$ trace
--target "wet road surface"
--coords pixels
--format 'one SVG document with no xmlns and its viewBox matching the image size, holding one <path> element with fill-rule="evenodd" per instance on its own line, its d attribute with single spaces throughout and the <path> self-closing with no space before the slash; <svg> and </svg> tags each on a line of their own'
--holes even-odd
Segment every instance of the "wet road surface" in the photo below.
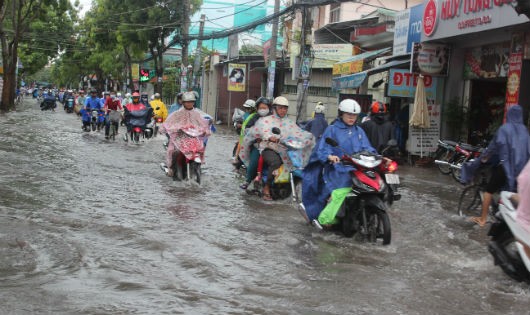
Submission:
<svg viewBox="0 0 530 315">
<path fill-rule="evenodd" d="M 305 224 L 295 208 L 287 201 L 265 203 L 240 191 L 238 187 L 241 181 L 228 162 L 235 136 L 230 130 L 222 128 L 209 140 L 202 187 L 171 181 L 157 167 L 164 158 L 162 136 L 137 145 L 104 140 L 103 133 L 83 133 L 78 118 L 59 109 L 55 112 L 41 112 L 31 99 L 16 112 L 0 116 L 0 298 L 0 314 L 459 314 L 529 314 L 529 286 L 513 282 L 495 267 L 487 250 L 486 229 L 478 229 L 456 216 L 456 197 L 460 187 L 434 169 L 401 167 L 403 197 L 391 210 L 392 244 L 384 247 L 360 242 L 331 233 L 318 232 Z"/>
</svg>

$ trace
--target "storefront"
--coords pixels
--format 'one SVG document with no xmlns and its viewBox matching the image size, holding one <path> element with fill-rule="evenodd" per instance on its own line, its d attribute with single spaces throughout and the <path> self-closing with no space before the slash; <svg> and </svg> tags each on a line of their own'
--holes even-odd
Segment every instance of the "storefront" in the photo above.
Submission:
<svg viewBox="0 0 530 315">
<path fill-rule="evenodd" d="M 530 31 L 530 21 L 525 15 L 518 16 L 514 8 L 516 0 L 429 0 L 424 2 L 421 42 L 417 52 L 436 66 L 426 68 L 419 64 L 420 71 L 428 74 L 445 76 L 442 103 L 442 136 L 474 142 L 478 140 L 471 135 L 482 134 L 486 137 L 491 137 L 502 123 L 506 108 L 515 104 L 521 104 L 525 110 L 525 121 L 528 121 L 528 112 L 530 96 L 530 89 L 521 87 L 530 83 Z M 441 65 L 445 57 L 448 62 L 444 70 Z"/>
</svg>

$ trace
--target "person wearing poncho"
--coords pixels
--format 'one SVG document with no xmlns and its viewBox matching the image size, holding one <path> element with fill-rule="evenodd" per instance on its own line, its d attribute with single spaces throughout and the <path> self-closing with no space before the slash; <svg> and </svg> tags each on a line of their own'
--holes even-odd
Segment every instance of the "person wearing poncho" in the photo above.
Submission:
<svg viewBox="0 0 530 315">
<path fill-rule="evenodd" d="M 167 175 L 172 177 L 175 171 L 172 167 L 173 163 L 173 156 L 176 151 L 182 152 L 187 158 L 191 158 L 186 150 L 187 147 L 199 148 L 199 151 L 204 152 L 204 138 L 210 136 L 210 129 L 208 124 L 199 111 L 195 110 L 194 106 L 196 98 L 193 92 L 186 92 L 183 96 L 183 107 L 177 111 L 169 115 L 163 124 L 160 130 L 163 133 L 169 134 L 170 138 L 167 149 L 166 160 Z M 185 133 L 184 130 L 193 130 L 198 136 L 192 137 Z M 201 156 L 201 163 L 204 163 L 204 153 Z M 184 161 L 176 160 L 179 165 Z"/>
<path fill-rule="evenodd" d="M 272 200 L 270 193 L 270 187 L 274 180 L 273 173 L 283 164 L 285 168 L 289 171 L 293 169 L 292 163 L 288 156 L 286 148 L 279 143 L 280 139 L 295 139 L 303 142 L 305 146 L 302 150 L 302 165 L 305 165 L 308 159 L 314 143 L 314 139 L 312 134 L 303 130 L 293 121 L 287 117 L 288 103 L 286 97 L 278 96 L 273 100 L 273 114 L 259 119 L 251 129 L 250 127 L 244 137 L 239 156 L 245 165 L 249 165 L 250 161 L 250 153 L 253 145 L 259 141 L 259 150 L 267 167 L 269 175 L 263 189 L 263 196 L 264 200 Z M 279 128 L 281 133 L 277 136 L 272 131 L 273 128 Z"/>
<path fill-rule="evenodd" d="M 351 171 L 354 170 L 353 166 L 340 163 L 340 157 L 344 154 L 343 150 L 349 154 L 365 151 L 376 153 L 376 151 L 371 145 L 363 129 L 355 124 L 361 109 L 360 105 L 354 100 L 346 99 L 339 104 L 339 118 L 331 125 L 327 127 L 311 155 L 310 160 L 303 172 L 302 199 L 305 210 L 304 217 L 308 223 L 313 223 L 316 227 L 329 226 L 337 223 L 336 215 L 347 194 L 351 191 L 352 187 Z M 325 142 L 328 137 L 337 142 L 338 146 L 334 147 Z"/>
</svg>

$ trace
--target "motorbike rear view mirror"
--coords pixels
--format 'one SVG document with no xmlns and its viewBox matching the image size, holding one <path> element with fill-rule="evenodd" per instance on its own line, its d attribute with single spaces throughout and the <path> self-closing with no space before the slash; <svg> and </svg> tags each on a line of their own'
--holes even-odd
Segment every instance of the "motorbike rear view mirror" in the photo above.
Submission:
<svg viewBox="0 0 530 315">
<path fill-rule="evenodd" d="M 273 127 L 272 129 L 272 133 L 276 135 L 280 135 L 281 134 L 281 130 L 277 127 Z"/>
<path fill-rule="evenodd" d="M 338 144 L 334 139 L 327 137 L 325 140 L 326 143 L 334 147 L 337 147 L 338 145 Z"/>
</svg>

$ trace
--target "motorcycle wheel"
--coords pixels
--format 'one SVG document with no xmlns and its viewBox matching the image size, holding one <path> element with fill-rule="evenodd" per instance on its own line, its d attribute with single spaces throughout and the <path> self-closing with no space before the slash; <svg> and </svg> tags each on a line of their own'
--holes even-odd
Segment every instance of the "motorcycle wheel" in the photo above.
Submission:
<svg viewBox="0 0 530 315">
<path fill-rule="evenodd" d="M 451 168 L 452 175 L 455 180 L 459 183 L 461 182 L 461 169 L 455 168 Z M 466 157 L 464 156 L 459 156 L 454 163 L 454 165 L 459 166 L 461 167 L 466 161 Z"/>
<path fill-rule="evenodd" d="M 502 270 L 511 278 L 519 282 L 523 281 L 530 282 L 530 272 L 526 268 L 519 254 L 516 244 L 515 238 L 510 230 L 506 230 L 499 236 L 494 238 L 489 246 L 491 251 L 493 247 L 497 247 L 497 256 L 494 255 L 495 259 L 495 264 L 499 264 Z"/>
<path fill-rule="evenodd" d="M 190 162 L 190 173 L 191 171 L 190 178 L 194 180 L 199 184 L 201 184 L 201 165 L 198 163 L 194 162 Z"/>
<path fill-rule="evenodd" d="M 345 212 L 345 216 L 341 219 L 341 225 L 342 233 L 343 233 L 345 237 L 353 237 L 356 231 L 355 226 L 355 222 L 354 222 L 356 219 L 353 213 L 354 211 L 350 210 L 346 210 Z"/>
<path fill-rule="evenodd" d="M 91 125 L 92 131 L 95 131 L 97 127 L 96 128 L 96 123 L 92 122 Z"/>
<path fill-rule="evenodd" d="M 138 144 L 140 140 L 140 134 L 136 132 L 134 132 L 133 138 L 134 136 L 133 141 L 137 144 Z"/>
<path fill-rule="evenodd" d="M 442 153 L 440 157 L 437 159 L 448 162 L 452 159 L 453 155 L 454 157 L 455 152 L 448 150 L 446 150 L 446 151 Z M 439 170 L 442 174 L 447 175 L 451 174 L 452 169 L 451 168 L 449 165 L 437 165 Z"/>
<path fill-rule="evenodd" d="M 375 236 L 374 243 L 378 239 L 382 239 L 382 245 L 386 245 L 390 244 L 391 240 L 391 227 L 389 217 L 387 212 L 379 210 L 372 216 L 374 221 L 374 231 Z"/>
<path fill-rule="evenodd" d="M 236 143 L 233 149 L 232 154 L 232 158 L 236 158 L 235 157 L 237 151 L 238 143 L 240 142 L 236 142 Z"/>
<path fill-rule="evenodd" d="M 112 140 L 115 140 L 116 130 L 116 126 L 115 128 L 114 124 L 111 123 L 110 130 L 110 138 L 111 136 Z"/>
<path fill-rule="evenodd" d="M 458 211 L 459 216 L 477 216 L 481 214 L 482 197 L 482 193 L 479 185 L 472 185 L 465 188 L 461 193 L 459 198 Z"/>
</svg>

